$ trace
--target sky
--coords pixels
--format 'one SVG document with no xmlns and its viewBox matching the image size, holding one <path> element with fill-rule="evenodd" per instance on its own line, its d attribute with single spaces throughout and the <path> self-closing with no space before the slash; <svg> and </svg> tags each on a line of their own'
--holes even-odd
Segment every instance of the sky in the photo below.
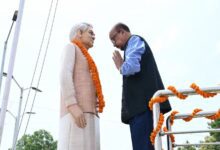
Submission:
<svg viewBox="0 0 220 150">
<path fill-rule="evenodd" d="M 64 46 L 69 42 L 69 31 L 74 24 L 80 22 L 88 22 L 93 24 L 96 37 L 94 47 L 89 50 L 95 61 L 99 70 L 101 80 L 106 103 L 104 113 L 100 115 L 101 150 L 132 150 L 131 144 L 129 127 L 121 123 L 120 119 L 122 78 L 117 70 L 116 70 L 112 60 L 112 54 L 115 49 L 108 38 L 108 34 L 113 25 L 119 22 L 125 23 L 130 27 L 132 34 L 138 34 L 144 37 L 150 46 L 154 54 L 161 75 L 166 88 L 171 84 L 178 89 L 187 89 L 194 82 L 201 87 L 214 87 L 220 85 L 220 72 L 219 68 L 220 60 L 220 0 L 165 0 L 140 0 L 136 1 L 114 0 L 81 0 L 79 1 L 69 0 L 59 1 L 55 20 L 45 63 L 39 86 L 43 92 L 37 93 L 33 111 L 37 114 L 32 115 L 26 133 L 30 134 L 40 129 L 44 129 L 50 132 L 56 141 L 58 138 L 59 116 L 59 68 L 60 56 Z M 27 0 L 25 3 L 17 52 L 13 74 L 18 83 L 25 88 L 30 86 L 34 68 L 42 39 L 47 17 L 49 11 L 51 0 Z M 205 100 L 198 96 L 192 96 L 185 101 L 181 101 L 174 98 L 170 98 L 173 110 L 177 110 L 182 113 L 189 113 L 196 108 L 201 108 L 205 111 L 215 111 L 219 109 L 219 95 L 211 99 Z M 11 24 L 14 11 L 18 9 L 19 4 L 19 0 L 10 0 L 4 1 L 0 0 L 0 36 L 1 60 L 5 41 Z M 6 150 L 12 146 L 13 132 L 15 119 L 7 112 L 5 123 L 1 149 Z M 202 129 L 207 129 L 209 120 L 203 119 L 195 119 L 189 123 L 177 120 L 172 129 L 176 131 Z M 8 108 L 9 111 L 16 115 L 19 101 L 19 89 L 12 80 Z M 198 142 L 204 139 L 207 134 L 194 134 L 192 135 L 176 135 L 176 143 L 184 143 L 187 139 L 192 143 Z M 33 84 L 36 87 L 49 34 L 49 28 L 46 33 L 45 43 L 43 44 L 42 53 Z M 7 72 L 14 30 L 12 30 L 7 49 L 4 72 Z M 23 135 L 28 116 L 25 114 L 19 135 L 19 138 Z M 34 92 L 32 90 L 28 101 L 26 112 L 30 110 L 30 106 L 34 96 Z M 28 91 L 24 91 L 23 108 L 27 98 Z M 4 77 L 1 92 L 4 92 Z M 54 0 L 52 12 L 54 12 L 55 1 Z M 52 18 L 50 16 L 49 25 L 51 25 Z M 166 150 L 166 142 L 162 145 Z"/>
</svg>

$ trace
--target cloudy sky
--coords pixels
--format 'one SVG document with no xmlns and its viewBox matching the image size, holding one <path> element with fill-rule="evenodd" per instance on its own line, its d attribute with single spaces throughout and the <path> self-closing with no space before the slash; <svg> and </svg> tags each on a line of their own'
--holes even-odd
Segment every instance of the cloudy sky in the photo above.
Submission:
<svg viewBox="0 0 220 150">
<path fill-rule="evenodd" d="M 101 148 L 104 150 L 117 150 L 120 145 L 120 150 L 132 150 L 131 145 L 129 128 L 120 122 L 121 94 L 121 77 L 115 67 L 112 60 L 112 53 L 115 49 L 112 45 L 108 38 L 109 31 L 114 24 L 118 22 L 124 22 L 129 26 L 133 34 L 138 34 L 144 37 L 148 42 L 153 52 L 165 86 L 173 85 L 180 89 L 187 89 L 193 81 L 202 87 L 213 87 L 220 83 L 220 72 L 219 68 L 220 60 L 220 0 L 182 0 L 178 1 L 174 0 L 140 0 L 136 1 L 116 0 L 81 0 L 79 1 L 69 0 L 59 1 L 55 20 L 45 63 L 39 86 L 43 92 L 37 94 L 33 111 L 37 113 L 31 117 L 27 131 L 30 135 L 35 131 L 41 129 L 45 129 L 51 133 L 56 140 L 58 137 L 59 115 L 59 67 L 60 55 L 63 48 L 68 42 L 68 34 L 73 24 L 80 22 L 88 22 L 93 24 L 96 36 L 95 45 L 90 51 L 97 64 L 99 70 L 106 102 L 106 107 L 101 115 L 100 125 L 101 135 Z M 19 41 L 13 75 L 21 86 L 25 88 L 30 86 L 33 72 L 39 51 L 50 6 L 53 1 L 52 12 L 53 14 L 56 0 L 27 0 L 25 5 L 21 28 Z M 189 113 L 195 108 L 201 108 L 206 111 L 214 111 L 218 109 L 220 104 L 218 96 L 209 100 L 204 100 L 198 96 L 193 96 L 183 102 L 176 99 L 171 99 L 173 109 L 185 113 Z M 5 1 L 0 1 L 0 37 L 1 59 L 5 40 L 9 30 L 14 10 L 18 9 L 19 4 L 19 0 L 9 0 Z M 12 145 L 12 141 L 14 125 L 14 118 L 7 113 L 1 149 L 5 150 Z M 174 122 L 173 130 L 188 130 L 198 129 L 198 124 L 202 129 L 206 129 L 208 120 L 196 119 L 189 123 L 179 121 Z M 19 90 L 13 80 L 7 109 L 16 116 L 19 99 Z M 43 46 L 39 64 L 33 86 L 37 86 L 38 77 L 49 37 L 49 29 L 52 19 L 52 15 L 49 20 L 49 25 Z M 182 135 L 175 136 L 177 143 L 182 143 L 188 140 L 191 142 L 197 142 L 203 139 L 206 134 L 196 134 L 192 136 Z M 7 72 L 14 31 L 13 29 L 8 44 L 5 67 L 3 71 Z M 26 125 L 28 116 L 24 114 L 24 117 L 19 137 L 23 136 Z M 34 95 L 33 90 L 30 94 L 26 111 L 29 111 Z M 23 107 L 27 99 L 27 95 L 28 91 L 24 91 Z M 4 91 L 4 77 L 1 93 Z"/>
</svg>

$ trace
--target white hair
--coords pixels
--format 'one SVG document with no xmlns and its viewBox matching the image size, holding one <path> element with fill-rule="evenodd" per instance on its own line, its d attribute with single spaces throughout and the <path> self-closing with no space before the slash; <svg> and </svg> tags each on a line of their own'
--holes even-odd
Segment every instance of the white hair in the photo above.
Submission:
<svg viewBox="0 0 220 150">
<path fill-rule="evenodd" d="M 69 36 L 70 41 L 71 41 L 75 38 L 76 38 L 78 30 L 79 31 L 83 32 L 87 30 L 89 29 L 87 28 L 93 27 L 91 24 L 83 22 L 84 23 L 79 23 L 74 25 L 71 30 Z"/>
</svg>

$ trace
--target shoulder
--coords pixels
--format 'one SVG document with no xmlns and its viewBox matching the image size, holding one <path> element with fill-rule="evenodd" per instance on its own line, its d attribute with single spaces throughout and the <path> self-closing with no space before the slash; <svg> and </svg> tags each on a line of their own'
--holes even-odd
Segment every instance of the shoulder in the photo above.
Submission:
<svg viewBox="0 0 220 150">
<path fill-rule="evenodd" d="M 132 35 L 129 40 L 129 43 L 136 43 L 143 42 L 142 38 L 140 36 L 136 35 Z"/>
<path fill-rule="evenodd" d="M 64 49 L 64 53 L 74 53 L 72 52 L 76 53 L 75 52 L 78 48 L 75 44 L 71 43 L 67 43 L 69 44 L 65 45 Z"/>
<path fill-rule="evenodd" d="M 67 43 L 69 44 L 65 45 L 64 50 L 72 50 L 70 49 L 75 50 L 76 49 L 76 45 L 72 43 Z"/>
<path fill-rule="evenodd" d="M 69 43 L 65 45 L 61 54 L 61 58 L 67 59 L 66 58 L 74 56 L 75 58 L 75 53 L 77 48 L 76 45 L 72 44 L 73 43 Z"/>
<path fill-rule="evenodd" d="M 129 40 L 128 42 L 128 46 L 141 46 L 139 45 L 144 46 L 145 44 L 145 43 L 142 37 L 141 37 L 137 35 L 132 35 Z"/>
</svg>

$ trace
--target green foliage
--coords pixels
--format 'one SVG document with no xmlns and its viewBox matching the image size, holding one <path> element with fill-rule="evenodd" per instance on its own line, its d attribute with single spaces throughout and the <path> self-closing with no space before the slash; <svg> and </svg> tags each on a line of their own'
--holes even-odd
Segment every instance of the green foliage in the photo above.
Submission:
<svg viewBox="0 0 220 150">
<path fill-rule="evenodd" d="M 180 147 L 176 150 L 195 150 L 197 149 L 193 146 L 186 146 L 182 147 Z M 189 144 L 189 141 L 186 141 L 186 144 Z"/>
<path fill-rule="evenodd" d="M 220 128 L 220 119 L 218 119 L 216 120 L 211 122 L 209 125 L 212 129 L 219 128 Z M 213 136 L 216 140 L 216 141 L 220 141 L 220 132 L 214 132 L 209 135 Z"/>
<path fill-rule="evenodd" d="M 38 130 L 33 133 L 33 135 L 26 135 L 22 136 L 20 140 L 18 142 L 16 146 L 16 150 L 56 150 L 57 148 L 57 141 L 54 141 L 53 137 L 50 134 L 50 133 L 45 130 Z"/>
<path fill-rule="evenodd" d="M 200 147 L 200 150 L 220 150 L 220 145 L 204 145 Z M 212 136 L 208 136 L 206 137 L 205 138 L 205 143 L 214 142 L 216 142 L 216 139 Z"/>
<path fill-rule="evenodd" d="M 188 146 L 184 147 L 179 147 L 178 150 L 196 150 L 196 148 L 192 146 Z"/>
<path fill-rule="evenodd" d="M 205 137 L 205 141 L 201 141 L 201 143 L 219 142 L 220 142 L 220 132 L 212 132 L 211 131 L 210 136 Z M 220 150 L 220 145 L 203 145 L 201 146 L 200 146 L 199 150 Z M 208 124 L 209 128 L 213 129 L 218 128 L 220 128 L 220 119 L 218 119 L 209 123 Z M 192 146 L 188 146 L 184 147 L 180 147 L 176 150 L 196 150 L 196 148 Z M 185 143 L 189 143 L 188 141 Z"/>
<path fill-rule="evenodd" d="M 205 141 L 202 141 L 202 143 L 216 142 L 220 142 L 220 133 L 218 132 L 212 132 L 211 131 L 210 136 L 205 137 Z M 200 150 L 220 150 L 220 145 L 204 145 L 200 147 Z M 218 120 L 213 121 L 207 125 L 209 125 L 209 128 L 215 129 L 216 128 L 220 128 L 220 119 L 216 119 Z"/>
</svg>

